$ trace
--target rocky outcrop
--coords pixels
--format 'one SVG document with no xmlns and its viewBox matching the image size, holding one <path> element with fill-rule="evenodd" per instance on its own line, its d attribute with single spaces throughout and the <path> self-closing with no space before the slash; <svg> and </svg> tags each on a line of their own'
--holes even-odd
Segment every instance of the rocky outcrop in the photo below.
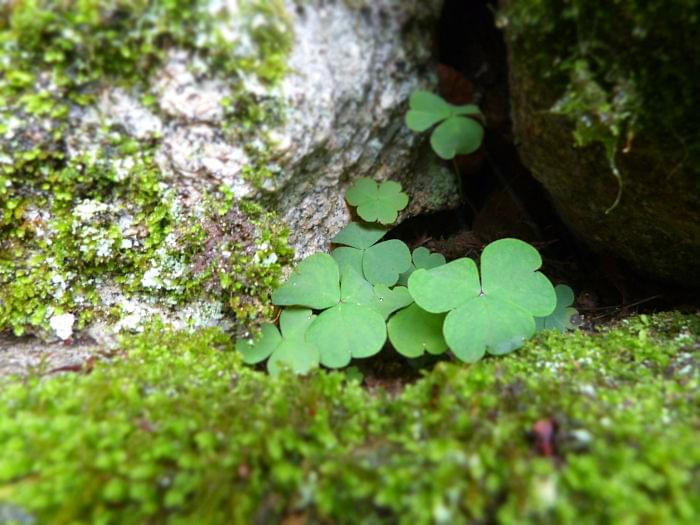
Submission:
<svg viewBox="0 0 700 525">
<path fill-rule="evenodd" d="M 456 206 L 458 193 L 453 175 L 421 145 L 422 140 L 402 125 L 406 101 L 414 88 L 431 86 L 432 36 L 441 1 L 304 1 L 217 0 L 193 3 L 192 13 L 157 3 L 117 9 L 104 5 L 84 18 L 58 4 L 45 7 L 19 3 L 0 11 L 11 23 L 2 25 L 5 61 L 1 67 L 0 106 L 0 250 L 5 258 L 0 268 L 0 330 L 29 331 L 43 337 L 66 339 L 88 331 L 100 339 L 105 330 L 89 330 L 93 326 L 132 330 L 156 316 L 178 327 L 251 321 L 269 312 L 266 295 L 291 261 L 289 243 L 298 258 L 328 246 L 328 240 L 350 219 L 342 195 L 353 179 L 362 176 L 401 181 L 413 199 L 404 216 Z"/>
<path fill-rule="evenodd" d="M 551 0 L 544 2 L 506 2 L 505 16 L 501 20 L 507 35 L 514 130 L 522 159 L 548 191 L 559 213 L 575 234 L 598 253 L 622 259 L 637 270 L 664 280 L 700 286 L 700 155 L 698 151 L 698 121 L 690 116 L 697 114 L 698 58 L 698 13 L 692 2 L 680 2 L 671 10 L 661 2 L 630 2 L 610 10 L 584 0 L 566 9 L 563 1 Z M 619 189 L 614 169 L 618 168 L 622 184 L 619 205 L 613 207 Z M 577 26 L 589 29 L 579 34 Z"/>
</svg>

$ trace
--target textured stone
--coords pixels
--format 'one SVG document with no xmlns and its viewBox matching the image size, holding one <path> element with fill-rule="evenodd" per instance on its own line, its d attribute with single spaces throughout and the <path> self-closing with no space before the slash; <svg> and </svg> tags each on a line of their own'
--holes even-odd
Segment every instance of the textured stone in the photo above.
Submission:
<svg viewBox="0 0 700 525">
<path fill-rule="evenodd" d="M 678 83 L 697 85 L 697 68 L 685 64 L 686 57 L 696 59 L 697 38 L 682 38 L 683 32 L 697 32 L 697 13 L 693 19 L 682 13 L 697 11 L 691 2 L 679 2 L 678 9 L 661 14 L 651 3 L 635 2 L 617 5 L 615 16 L 594 2 L 580 2 L 564 17 L 559 16 L 565 3 L 553 0 L 546 2 L 503 2 L 512 6 L 512 15 L 504 19 L 509 54 L 512 112 L 516 141 L 523 161 L 548 191 L 561 217 L 579 238 L 600 254 L 622 259 L 636 270 L 657 278 L 700 287 L 700 159 L 696 141 L 697 120 L 690 122 L 688 113 L 680 118 L 688 123 L 683 129 L 663 130 L 664 126 L 673 128 L 677 110 L 689 104 L 697 114 L 697 98 L 693 90 L 690 102 L 671 95 L 680 89 Z M 634 104 L 634 133 L 617 140 L 615 159 L 624 183 L 619 206 L 610 209 L 616 198 L 618 184 L 605 148 L 598 141 L 584 147 L 574 147 L 574 131 L 603 129 L 606 122 L 619 118 L 615 104 L 634 94 L 642 98 Z M 590 79 L 581 87 L 571 83 L 557 71 L 558 65 L 573 60 L 570 54 L 582 47 L 592 50 L 598 68 L 610 76 L 607 80 Z M 576 34 L 573 18 L 592 12 L 605 23 L 596 38 L 603 39 L 595 45 L 577 47 L 569 42 Z M 553 112 L 555 106 L 560 105 L 565 88 L 580 98 L 584 113 L 579 121 Z M 636 64 L 620 64 L 631 46 L 638 60 Z M 612 93 L 606 93 L 603 88 L 615 75 L 619 77 Z M 650 64 L 659 66 L 650 76 L 645 70 Z M 654 31 L 644 32 L 645 24 L 655 27 Z M 664 56 L 683 57 L 682 61 L 668 59 Z M 626 92 L 619 86 L 637 86 Z M 679 135 L 683 131 L 691 134 L 689 139 Z M 626 9 L 635 16 L 622 16 Z M 595 26 L 588 16 L 586 24 Z M 665 110 L 650 110 L 665 105 Z M 634 17 L 636 26 L 627 21 Z"/>
<path fill-rule="evenodd" d="M 79 338 L 87 334 L 97 341 L 111 339 L 118 330 L 135 330 L 156 316 L 175 328 L 230 324 L 232 303 L 260 307 L 270 281 L 259 272 L 238 268 L 233 280 L 244 274 L 245 286 L 222 300 L 219 285 L 205 280 L 193 294 L 186 285 L 209 270 L 208 264 L 231 257 L 231 246 L 201 254 L 202 243 L 183 245 L 190 233 L 208 229 L 204 197 L 223 190 L 237 198 L 253 199 L 277 214 L 289 227 L 291 244 L 298 258 L 328 247 L 328 240 L 351 219 L 342 194 L 357 176 L 399 180 L 413 200 L 401 218 L 457 206 L 458 192 L 453 173 L 434 158 L 423 137 L 408 131 L 403 122 L 408 97 L 416 87 L 431 88 L 435 80 L 431 73 L 433 30 L 440 11 L 441 0 L 320 1 L 285 1 L 286 14 L 266 15 L 264 1 L 251 11 L 236 0 L 211 1 L 211 13 L 230 13 L 216 17 L 211 31 L 196 34 L 202 41 L 189 48 L 173 47 L 135 84 L 106 76 L 90 85 L 95 103 L 66 104 L 68 112 L 58 134 L 53 119 L 18 113 L 2 138 L 2 152 L 38 148 L 43 152 L 56 151 L 55 164 L 106 178 L 120 188 L 82 196 L 80 185 L 69 189 L 69 207 L 58 211 L 50 194 L 44 210 L 31 204 L 24 210 L 35 240 L 47 239 L 45 243 L 24 244 L 22 260 L 46 261 L 52 272 L 39 296 L 45 303 L 28 307 L 11 326 L 50 340 L 56 338 L 48 319 L 55 315 L 75 315 L 71 336 Z M 151 229 L 144 221 L 144 209 L 134 173 L 153 166 L 142 154 L 154 157 L 159 195 L 168 206 L 162 222 L 173 225 L 144 260 Z M 252 33 L 272 26 L 294 32 L 284 77 L 275 82 L 264 82 L 265 66 Z M 253 234 L 237 245 L 235 256 L 246 254 L 263 266 L 277 257 L 267 232 L 255 225 Z M 226 58 L 241 58 L 239 70 L 220 71 L 199 50 L 223 45 Z M 58 222 L 70 231 L 79 252 L 56 251 L 54 241 Z M 60 102 L 69 100 L 59 86 L 51 84 L 50 76 L 39 73 L 35 85 Z M 9 195 L 28 195 L 35 190 L 18 171 Z M 12 315 L 24 307 L 13 298 Z M 192 253 L 193 265 L 183 253 Z M 80 268 L 89 267 L 89 278 Z"/>
</svg>

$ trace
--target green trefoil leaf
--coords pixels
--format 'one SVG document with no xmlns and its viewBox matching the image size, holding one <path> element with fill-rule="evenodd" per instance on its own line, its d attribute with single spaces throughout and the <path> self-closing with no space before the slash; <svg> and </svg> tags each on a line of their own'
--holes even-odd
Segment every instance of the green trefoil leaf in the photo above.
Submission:
<svg viewBox="0 0 700 525">
<path fill-rule="evenodd" d="M 349 204 L 356 207 L 358 215 L 367 222 L 378 222 L 382 224 L 390 224 L 396 221 L 399 211 L 403 210 L 408 204 L 408 195 L 402 191 L 401 185 L 394 181 L 385 181 L 379 184 L 370 178 L 363 177 L 356 179 L 346 193 L 346 199 Z"/>
</svg>

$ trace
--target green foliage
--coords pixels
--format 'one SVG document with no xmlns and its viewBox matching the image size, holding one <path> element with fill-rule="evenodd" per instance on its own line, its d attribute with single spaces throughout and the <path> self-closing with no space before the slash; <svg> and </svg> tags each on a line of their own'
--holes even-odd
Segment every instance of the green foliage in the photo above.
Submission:
<svg viewBox="0 0 700 525">
<path fill-rule="evenodd" d="M 367 249 L 364 254 L 362 262 L 364 274 L 367 280 L 373 284 L 383 284 L 388 286 L 392 286 L 398 282 L 400 274 L 404 272 L 409 268 L 411 259 L 410 251 L 406 245 L 400 240 L 393 239 L 379 243 Z"/>
<path fill-rule="evenodd" d="M 403 242 L 395 239 L 380 241 L 388 231 L 386 226 L 352 221 L 333 238 L 333 243 L 341 245 L 329 254 L 317 253 L 300 262 L 285 283 L 271 295 L 275 305 L 311 308 L 321 312 L 314 319 L 310 310 L 303 310 L 309 321 L 297 333 L 293 343 L 285 344 L 288 335 L 267 324 L 258 338 L 238 345 L 247 363 L 257 363 L 269 358 L 268 368 L 277 372 L 284 363 L 293 370 L 306 372 L 318 362 L 328 368 L 339 368 L 349 365 L 352 358 L 369 358 L 381 350 L 387 338 L 397 352 L 409 358 L 417 358 L 426 353 L 438 355 L 449 349 L 461 360 L 471 363 L 479 360 L 486 353 L 501 355 L 517 349 L 538 329 L 563 328 L 571 320 L 573 291 L 562 284 L 555 290 L 547 278 L 537 271 L 543 262 L 537 250 L 525 242 L 514 239 L 502 239 L 487 246 L 481 255 L 481 276 L 474 260 L 463 258 L 447 263 L 444 256 L 420 246 L 411 253 Z M 365 201 L 358 196 L 372 194 L 377 184 L 366 179 L 348 191 L 356 196 L 347 200 L 360 205 Z M 287 316 L 282 312 L 281 326 Z"/>
<path fill-rule="evenodd" d="M 388 337 L 395 351 L 409 358 L 417 358 L 426 353 L 438 355 L 449 349 L 461 360 L 472 363 L 479 360 L 486 353 L 501 355 L 517 349 L 539 329 L 562 327 L 570 321 L 573 293 L 570 288 L 561 285 L 555 290 L 547 278 L 537 270 L 542 262 L 537 250 L 525 242 L 514 239 L 502 239 L 487 246 L 481 255 L 481 276 L 474 261 L 466 257 L 447 263 L 444 256 L 419 246 L 411 253 L 401 240 L 380 241 L 388 231 L 385 226 L 352 221 L 333 238 L 333 242 L 340 245 L 329 254 L 317 253 L 301 261 L 285 283 L 272 294 L 273 304 L 315 309 L 321 312 L 299 331 L 293 344 L 283 344 L 287 336 L 272 325 L 265 326 L 260 338 L 239 345 L 246 362 L 255 363 L 271 358 L 267 368 L 278 370 L 283 361 L 294 370 L 308 371 L 317 361 L 330 369 L 348 366 L 352 358 L 365 358 L 379 353 Z M 363 182 L 348 191 L 356 196 L 372 193 L 357 190 L 367 185 Z M 359 204 L 363 200 L 358 197 L 347 200 Z M 365 179 L 375 189 L 375 182 Z M 281 325 L 286 317 L 283 311 Z"/>
<path fill-rule="evenodd" d="M 426 351 L 431 354 L 436 355 L 444 353 L 448 349 L 442 329 L 446 315 L 427 312 L 415 303 L 402 310 L 392 317 L 387 326 L 389 339 L 396 351 L 409 358 L 416 358 L 422 356 Z"/>
<path fill-rule="evenodd" d="M 380 351 L 386 339 L 386 329 L 383 315 L 376 305 L 378 300 L 371 285 L 351 267 L 344 268 L 340 279 L 340 270 L 335 260 L 327 254 L 317 253 L 302 261 L 284 285 L 274 292 L 272 299 L 275 304 L 287 306 L 305 306 L 324 311 L 305 328 L 303 335 L 307 342 L 320 353 L 320 363 L 332 369 L 347 366 L 352 357 L 359 358 L 368 357 Z M 261 344 L 266 342 L 264 337 Z"/>
<path fill-rule="evenodd" d="M 340 299 L 339 269 L 335 260 L 326 253 L 318 253 L 306 258 L 297 265 L 287 282 L 273 293 L 272 300 L 274 304 L 287 306 L 292 305 L 303 306 L 319 310 L 328 308 L 338 303 Z"/>
<path fill-rule="evenodd" d="M 339 372 L 270 376 L 242 365 L 226 334 L 214 329 L 175 333 L 156 328 L 120 340 L 121 354 L 108 362 L 98 361 L 90 374 L 68 374 L 4 382 L 0 387 L 0 515 L 32 516 L 35 524 L 93 524 L 200 523 L 210 525 L 304 520 L 308 523 L 368 524 L 502 523 L 506 524 L 569 523 L 695 523 L 700 514 L 697 430 L 700 425 L 700 389 L 693 346 L 700 336 L 700 318 L 671 313 L 630 319 L 602 333 L 542 332 L 515 354 L 468 366 L 443 362 L 398 392 L 365 388 L 358 379 Z M 538 420 L 556 417 L 556 457 L 541 456 L 529 433 Z"/>
<path fill-rule="evenodd" d="M 429 270 L 421 269 L 412 274 L 408 282 L 409 291 L 418 305 L 427 311 L 433 313 L 449 312 L 445 320 L 443 331 L 447 343 L 456 356 L 467 362 L 476 362 L 487 352 L 496 355 L 508 353 L 521 346 L 535 331 L 535 316 L 545 316 L 550 314 L 556 306 L 556 295 L 553 287 L 547 278 L 537 270 L 541 265 L 541 259 L 536 249 L 524 242 L 514 239 L 502 239 L 489 244 L 484 250 L 481 257 L 481 279 L 474 260 L 463 258 Z"/>
<path fill-rule="evenodd" d="M 403 210 L 408 204 L 408 195 L 402 192 L 400 183 L 392 181 L 385 181 L 381 183 L 377 183 L 371 179 L 364 177 L 355 180 L 346 193 L 346 199 L 349 205 L 357 207 L 357 214 L 366 222 L 378 222 L 382 224 L 390 224 L 396 221 L 399 211 Z"/>
<path fill-rule="evenodd" d="M 478 107 L 472 104 L 459 106 L 453 105 L 447 102 L 440 97 L 427 91 L 417 90 L 411 96 L 409 102 L 409 110 L 406 115 L 405 122 L 410 129 L 417 132 L 423 132 L 438 124 L 431 135 L 430 142 L 435 153 L 443 159 L 449 160 L 460 154 L 470 154 L 477 150 L 481 145 L 484 133 L 482 125 L 472 117 L 481 116 Z"/>
<path fill-rule="evenodd" d="M 538 331 L 549 329 L 556 329 L 562 331 L 570 330 L 576 328 L 573 319 L 579 313 L 575 308 L 571 307 L 574 301 L 574 292 L 568 285 L 558 284 L 555 288 L 557 303 L 553 312 L 548 316 L 535 318 L 537 332 Z"/>
<path fill-rule="evenodd" d="M 411 254 L 409 248 L 400 240 L 390 240 L 377 243 L 385 234 L 386 230 L 358 223 L 350 223 L 333 238 L 332 243 L 345 245 L 332 251 L 331 254 L 342 268 L 351 267 L 366 278 L 371 284 L 383 284 L 387 286 L 394 286 L 398 281 L 400 275 L 408 270 L 411 264 Z"/>
<path fill-rule="evenodd" d="M 407 285 L 409 276 L 417 269 L 430 269 L 442 265 L 446 263 L 445 257 L 439 253 L 431 253 L 429 249 L 421 246 L 415 249 L 412 254 L 412 262 L 409 268 L 406 272 L 402 273 L 399 280 L 399 284 L 403 285 Z"/>
<path fill-rule="evenodd" d="M 280 330 L 274 325 L 269 323 L 262 326 L 259 336 L 254 340 L 248 340 L 238 344 L 237 348 L 243 355 L 244 363 L 255 364 L 269 358 L 267 364 L 269 372 L 273 375 L 279 374 L 282 369 L 287 368 L 298 374 L 304 374 L 317 367 L 319 362 L 319 352 L 312 344 L 306 341 L 305 336 L 306 330 L 316 317 L 310 310 L 290 308 L 282 312 L 280 318 Z"/>
</svg>

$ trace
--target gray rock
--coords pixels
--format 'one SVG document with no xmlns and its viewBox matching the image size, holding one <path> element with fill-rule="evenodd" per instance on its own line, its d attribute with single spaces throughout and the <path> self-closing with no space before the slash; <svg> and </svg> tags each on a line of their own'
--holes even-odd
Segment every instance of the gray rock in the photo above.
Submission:
<svg viewBox="0 0 700 525">
<path fill-rule="evenodd" d="M 432 159 L 432 153 L 417 148 L 422 139 L 407 129 L 403 123 L 406 100 L 414 89 L 429 82 L 424 72 L 426 64 L 430 62 L 431 26 L 439 9 L 440 1 L 418 2 L 379 1 L 365 2 L 361 8 L 351 7 L 349 2 L 319 3 L 295 10 L 295 46 L 290 59 L 291 73 L 283 82 L 282 92 L 289 109 L 288 119 L 280 134 L 287 153 L 280 160 L 283 176 L 276 189 L 275 203 L 293 230 L 292 242 L 302 256 L 327 246 L 327 242 L 350 218 L 342 197 L 345 189 L 355 177 L 368 176 L 380 180 L 392 178 L 401 181 L 412 197 L 409 215 L 456 206 L 457 187 L 451 173 L 436 163 L 431 167 L 428 162 L 416 168 L 417 156 L 422 153 Z"/>
<path fill-rule="evenodd" d="M 431 29 L 441 2 L 396 1 L 364 2 L 354 6 L 349 2 L 325 2 L 287 3 L 296 39 L 289 61 L 290 72 L 279 87 L 270 93 L 251 80 L 246 89 L 281 102 L 286 111 L 282 127 L 262 130 L 276 144 L 269 169 L 278 175 L 260 191 L 244 179 L 241 171 L 251 161 L 242 144 L 230 141 L 221 132 L 224 118 L 220 102 L 229 93 L 225 83 L 194 77 L 186 54 L 173 53 L 155 83 L 162 109 L 168 114 L 159 157 L 160 165 L 181 191 L 192 199 L 205 190 L 225 183 L 240 197 L 256 196 L 278 209 L 292 230 L 291 242 L 300 258 L 326 246 L 328 241 L 350 218 L 342 197 L 344 190 L 357 176 L 400 180 L 413 196 L 408 215 L 449 208 L 457 205 L 457 188 L 451 172 L 432 160 L 432 154 L 418 147 L 422 140 L 403 126 L 406 99 L 414 89 L 432 82 L 426 71 L 431 59 Z M 417 158 L 422 152 L 424 159 L 416 170 Z M 135 103 L 133 113 L 142 112 Z"/>
<path fill-rule="evenodd" d="M 155 157 L 174 220 L 203 220 L 202 197 L 224 185 L 234 196 L 255 199 L 276 212 L 288 224 L 297 259 L 328 246 L 328 240 L 351 219 L 343 198 L 344 190 L 358 177 L 399 180 L 413 199 L 401 218 L 457 206 L 458 192 L 453 173 L 436 160 L 423 138 L 409 131 L 403 122 L 407 99 L 416 87 L 431 88 L 435 81 L 431 73 L 433 29 L 442 3 L 438 0 L 285 1 L 294 38 L 285 78 L 271 87 L 243 71 L 233 79 L 223 75 L 194 52 L 176 48 L 168 50 L 163 63 L 141 85 L 128 88 L 104 81 L 93 106 L 72 106 L 60 145 L 52 139 L 53 122 L 20 114 L 4 138 L 9 152 L 19 146 L 63 148 L 67 161 L 79 164 L 85 159 L 94 159 L 115 171 L 117 181 L 125 181 L 139 154 L 121 152 L 110 145 L 126 135 L 141 144 L 155 145 Z M 110 279 L 97 278 L 90 284 L 100 299 L 99 309 L 121 312 L 122 319 L 72 334 L 77 338 L 88 332 L 97 340 L 112 338 L 119 329 L 133 330 L 154 315 L 177 328 L 227 323 L 217 298 L 197 299 L 184 306 L 166 295 L 182 291 L 165 281 L 187 270 L 177 258 L 177 237 L 168 238 L 141 275 L 129 276 L 129 282 L 142 284 L 138 293 L 125 290 Z M 118 197 L 78 201 L 73 209 L 75 238 L 98 243 L 98 256 L 113 262 L 124 249 L 143 250 L 144 232 L 133 225 L 139 207 Z M 212 12 L 224 9 L 235 15 L 218 19 L 217 36 L 231 42 L 231 53 L 244 56 L 252 50 L 249 31 L 261 25 L 280 23 L 240 12 L 237 0 L 211 1 Z M 9 339 L 3 339 L 4 371 L 33 366 L 43 358 L 25 341 Z M 273 109 L 274 118 L 248 126 L 238 107 L 224 104 L 231 97 L 243 97 Z M 77 280 L 75 269 L 55 276 L 57 299 Z M 28 208 L 46 235 L 51 236 L 51 211 Z M 106 220 L 118 225 L 123 237 L 119 247 L 106 237 Z M 32 327 L 30 331 L 50 341 L 57 337 L 49 327 Z M 268 249 L 261 239 L 252 239 L 261 246 L 245 246 L 246 252 L 265 254 Z M 256 180 L 247 173 L 260 169 L 270 175 Z M 37 78 L 50 92 L 60 93 L 47 79 Z M 45 346 L 47 358 L 57 355 L 57 346 Z M 50 241 L 40 254 L 51 261 Z M 78 316 L 80 308 L 92 308 L 84 300 L 71 315 Z M 26 364 L 7 360 L 11 352 Z M 54 308 L 48 304 L 48 320 Z"/>
</svg>

